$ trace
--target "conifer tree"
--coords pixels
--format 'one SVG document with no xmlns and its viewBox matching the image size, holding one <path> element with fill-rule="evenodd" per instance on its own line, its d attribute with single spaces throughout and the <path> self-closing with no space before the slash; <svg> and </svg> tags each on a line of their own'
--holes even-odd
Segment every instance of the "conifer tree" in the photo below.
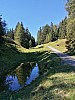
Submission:
<svg viewBox="0 0 75 100">
<path fill-rule="evenodd" d="M 29 31 L 27 27 L 25 31 L 25 32 L 22 33 L 21 37 L 22 41 L 21 39 L 21 45 L 26 48 L 29 48 L 29 40 L 28 35 Z"/>
<path fill-rule="evenodd" d="M 32 47 L 35 47 L 35 38 L 32 36 L 31 35 Z"/>
<path fill-rule="evenodd" d="M 22 35 L 24 31 L 23 26 L 20 26 L 22 25 L 18 22 L 16 26 L 14 35 L 14 39 L 20 46 L 21 44 L 21 39 L 22 41 L 21 35 Z"/>
<path fill-rule="evenodd" d="M 3 37 L 6 33 L 6 22 L 4 20 L 3 22 L 0 14 L 0 42 L 4 41 L 3 40 L 3 39 L 2 35 Z"/>
<path fill-rule="evenodd" d="M 66 8 L 68 12 L 68 16 L 67 25 L 67 39 L 66 46 L 70 53 L 75 54 L 75 0 L 67 0 Z"/>
<path fill-rule="evenodd" d="M 58 28 L 57 25 L 53 25 L 53 34 L 54 34 L 52 38 L 53 42 L 54 41 L 58 39 L 58 34 L 59 36 L 58 32 Z"/>
<path fill-rule="evenodd" d="M 12 27 L 11 35 L 11 39 L 15 40 L 14 39 L 14 31 Z"/>
<path fill-rule="evenodd" d="M 67 35 L 67 28 L 66 30 L 67 22 L 67 18 L 66 16 L 64 20 L 61 20 L 63 21 L 59 23 L 59 38 L 61 39 L 65 39 Z"/>
<path fill-rule="evenodd" d="M 37 41 L 39 45 L 42 44 L 42 38 L 43 36 L 41 26 L 39 30 L 38 29 L 37 37 Z"/>
</svg>

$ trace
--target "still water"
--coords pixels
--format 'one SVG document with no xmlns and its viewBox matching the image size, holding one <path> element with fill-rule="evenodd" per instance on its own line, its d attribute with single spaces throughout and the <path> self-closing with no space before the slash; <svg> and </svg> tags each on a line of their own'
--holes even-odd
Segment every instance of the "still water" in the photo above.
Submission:
<svg viewBox="0 0 75 100">
<path fill-rule="evenodd" d="M 11 91 L 19 90 L 19 89 L 23 88 L 23 87 L 28 85 L 39 76 L 39 68 L 37 63 L 36 63 L 30 62 L 32 63 L 27 63 L 23 64 L 23 63 L 14 70 L 9 73 L 6 75 L 2 75 L 2 77 L 0 77 L 0 91 L 10 90 Z"/>
</svg>

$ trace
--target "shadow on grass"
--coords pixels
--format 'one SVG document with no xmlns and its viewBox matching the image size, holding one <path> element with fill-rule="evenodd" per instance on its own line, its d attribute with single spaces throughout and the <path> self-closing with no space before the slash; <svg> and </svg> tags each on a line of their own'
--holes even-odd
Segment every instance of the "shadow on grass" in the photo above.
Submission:
<svg viewBox="0 0 75 100">
<path fill-rule="evenodd" d="M 36 62 L 37 60 L 35 59 L 37 59 L 34 52 L 32 53 L 23 53 L 17 50 L 19 49 L 15 48 L 17 47 L 10 44 L 9 45 L 7 44 L 2 44 L 0 47 L 0 74 L 11 69 L 15 68 L 21 64 L 19 63 L 28 62 L 32 62 L 32 61 Z"/>
<path fill-rule="evenodd" d="M 39 66 L 40 72 L 40 76 L 34 81 L 36 82 L 32 82 L 32 84 L 16 92 L 4 92 L 0 94 L 0 99 L 11 100 L 9 99 L 14 100 L 19 100 L 20 97 L 21 100 L 23 99 L 30 100 L 30 98 L 33 98 L 33 96 L 37 95 L 37 92 L 39 97 L 37 100 L 39 100 L 41 94 L 43 98 L 44 96 L 44 100 L 48 98 L 48 96 L 49 96 L 49 98 L 55 95 L 51 93 L 50 91 L 56 87 L 56 88 L 61 87 L 61 90 L 63 86 L 67 88 L 68 87 L 70 86 L 67 84 L 61 83 L 63 84 L 57 84 L 57 86 L 54 82 L 55 79 L 51 79 L 54 85 L 49 87 L 47 90 L 44 88 L 43 87 L 39 88 L 39 89 L 38 91 L 34 91 L 36 90 L 36 86 L 37 88 L 41 82 L 47 80 L 43 77 L 45 77 L 49 75 L 53 75 L 57 73 L 65 73 L 74 72 L 75 70 L 75 68 L 68 65 L 61 61 L 61 59 L 53 53 L 48 52 L 50 51 L 33 52 L 29 53 L 24 53 L 20 52 L 15 48 L 17 47 L 10 46 L 12 45 L 8 46 L 4 45 L 3 48 L 0 48 L 0 52 L 2 55 L 0 61 L 2 60 L 2 63 L 1 61 L 0 66 L 3 65 L 2 67 L 4 67 L 4 68 L 3 72 L 4 70 L 7 71 L 9 70 L 7 69 L 12 69 L 14 65 L 14 67 L 16 67 L 20 65 L 20 63 L 31 62 L 37 62 Z M 39 90 L 43 92 L 41 92 L 40 94 L 39 94 Z M 6 57 L 6 59 L 2 59 L 5 57 Z M 31 99 L 31 100 L 35 100 L 36 99 Z M 48 93 L 49 92 L 48 94 L 47 92 L 46 94 L 46 90 Z M 49 95 L 49 93 L 50 93 L 50 97 Z M 74 86 L 75 88 L 75 85 L 73 85 Z M 4 48 L 5 46 L 5 50 Z M 2 71 L 2 69 L 0 70 Z M 37 96 L 36 97 L 37 99 Z"/>
</svg>

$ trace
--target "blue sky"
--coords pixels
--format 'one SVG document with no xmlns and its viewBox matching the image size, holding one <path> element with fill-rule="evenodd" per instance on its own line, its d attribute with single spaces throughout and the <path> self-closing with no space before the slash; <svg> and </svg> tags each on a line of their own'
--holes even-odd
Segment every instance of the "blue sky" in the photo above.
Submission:
<svg viewBox="0 0 75 100">
<path fill-rule="evenodd" d="M 17 23 L 17 22 L 21 22 L 22 21 L 24 25 L 25 28 L 28 27 L 30 32 L 31 32 L 31 33 L 36 39 L 37 33 L 37 32 L 40 26 L 44 26 L 45 24 L 49 24 L 49 26 L 52 21 L 54 24 L 58 24 L 67 14 L 66 9 L 65 11 L 65 6 L 66 0 L 0 0 L 0 14 L 2 14 L 2 19 L 3 17 L 4 21 L 5 19 L 8 25 L 7 27 L 10 28 L 15 28 L 15 27 Z"/>
</svg>

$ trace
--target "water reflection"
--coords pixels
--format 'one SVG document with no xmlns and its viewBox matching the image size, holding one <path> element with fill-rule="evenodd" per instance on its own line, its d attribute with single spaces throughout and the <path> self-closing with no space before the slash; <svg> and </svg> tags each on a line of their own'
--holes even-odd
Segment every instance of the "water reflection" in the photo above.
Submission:
<svg viewBox="0 0 75 100">
<path fill-rule="evenodd" d="M 39 72 L 38 74 L 39 71 L 38 64 L 36 64 L 36 68 L 35 66 L 31 73 L 29 78 L 27 75 L 27 80 L 25 84 L 27 85 L 31 83 L 33 79 L 34 81 L 37 76 L 38 78 Z"/>
<path fill-rule="evenodd" d="M 0 91 L 3 90 L 1 91 L 6 90 L 11 90 L 12 91 L 17 90 L 25 86 L 30 84 L 34 79 L 35 81 L 35 78 L 37 78 L 39 74 L 39 71 L 38 64 L 32 62 L 30 63 L 21 63 L 20 66 L 19 66 L 13 71 L 7 75 L 0 77 Z"/>
</svg>

